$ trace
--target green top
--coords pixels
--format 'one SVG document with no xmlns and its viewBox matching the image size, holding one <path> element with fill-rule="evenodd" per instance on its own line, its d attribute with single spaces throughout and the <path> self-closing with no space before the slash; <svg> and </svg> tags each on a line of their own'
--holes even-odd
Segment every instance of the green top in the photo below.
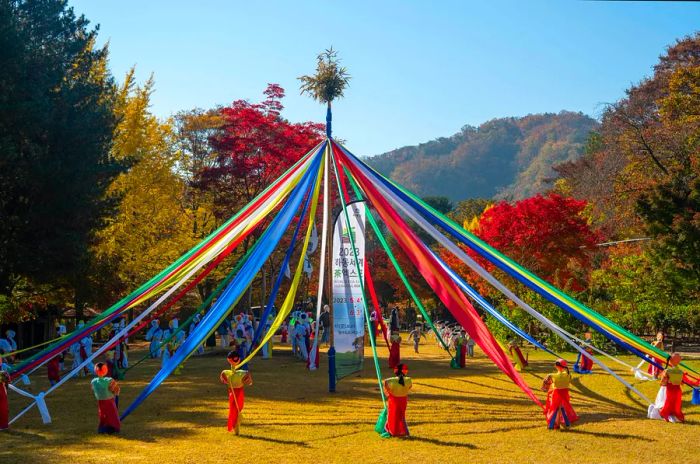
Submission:
<svg viewBox="0 0 700 464">
<path fill-rule="evenodd" d="M 114 380 L 110 377 L 98 377 L 91 380 L 91 384 L 96 400 L 106 400 L 114 398 L 114 394 L 109 390 L 110 383 Z"/>
</svg>

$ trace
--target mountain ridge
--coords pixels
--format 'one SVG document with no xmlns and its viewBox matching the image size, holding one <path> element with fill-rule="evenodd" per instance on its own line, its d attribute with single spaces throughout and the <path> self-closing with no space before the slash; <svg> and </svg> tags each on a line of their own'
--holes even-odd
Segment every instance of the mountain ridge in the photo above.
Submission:
<svg viewBox="0 0 700 464">
<path fill-rule="evenodd" d="M 476 127 L 465 125 L 458 133 L 416 145 L 402 147 L 385 153 L 369 157 L 365 161 L 377 170 L 422 196 L 445 196 L 455 201 L 471 198 L 501 198 L 517 200 L 545 191 L 549 185 L 548 181 L 557 176 L 552 166 L 577 159 L 582 155 L 589 133 L 597 128 L 598 121 L 580 112 L 562 111 L 558 113 L 543 113 L 517 117 L 495 118 Z"/>
</svg>

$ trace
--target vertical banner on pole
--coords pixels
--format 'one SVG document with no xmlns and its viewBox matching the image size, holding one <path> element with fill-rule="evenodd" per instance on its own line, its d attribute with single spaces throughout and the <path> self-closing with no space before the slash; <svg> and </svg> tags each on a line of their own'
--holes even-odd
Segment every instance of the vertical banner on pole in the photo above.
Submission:
<svg viewBox="0 0 700 464">
<path fill-rule="evenodd" d="M 362 369 L 364 358 L 364 342 L 365 328 L 361 284 L 364 275 L 358 275 L 357 268 L 349 234 L 353 234 L 353 238 L 360 270 L 364 270 L 365 248 L 365 202 L 359 201 L 347 205 L 350 224 L 346 224 L 346 216 L 341 210 L 334 224 L 333 234 L 332 257 L 332 285 L 334 320 L 334 343 L 336 354 L 336 376 L 338 380 Z"/>
</svg>

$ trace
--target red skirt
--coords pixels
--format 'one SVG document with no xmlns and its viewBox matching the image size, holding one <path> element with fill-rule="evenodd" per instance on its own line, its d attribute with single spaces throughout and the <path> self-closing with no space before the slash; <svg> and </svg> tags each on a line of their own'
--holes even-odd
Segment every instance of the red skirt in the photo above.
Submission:
<svg viewBox="0 0 700 464">
<path fill-rule="evenodd" d="M 582 355 L 581 358 L 581 370 L 586 371 L 591 371 L 593 367 L 593 363 L 592 359 L 587 356 Z"/>
<path fill-rule="evenodd" d="M 47 363 L 47 372 L 48 380 L 55 382 L 60 381 L 60 368 L 58 359 L 55 358 Z"/>
<path fill-rule="evenodd" d="M 648 365 L 647 373 L 655 377 L 658 377 L 661 373 L 661 369 L 657 367 L 654 364 L 650 363 Z M 663 365 L 664 361 L 654 358 L 654 360 L 657 364 L 662 365 Z"/>
<path fill-rule="evenodd" d="M 385 427 L 386 432 L 395 437 L 408 436 L 409 432 L 405 418 L 405 414 L 407 406 L 407 397 L 396 397 L 390 394 L 387 396 L 387 410 L 388 408 L 387 421 Z"/>
<path fill-rule="evenodd" d="M 98 400 L 98 416 L 99 418 L 98 433 L 118 433 L 120 430 L 120 421 L 116 404 L 114 398 L 104 400 Z"/>
<path fill-rule="evenodd" d="M 524 357 L 522 352 L 519 346 L 515 346 L 514 349 L 518 358 L 520 362 L 523 367 L 527 367 L 529 363 L 528 362 L 526 358 Z"/>
<path fill-rule="evenodd" d="M 234 391 L 229 390 L 229 409 L 228 423 L 227 425 L 229 433 L 234 430 L 240 419 L 240 413 L 243 409 L 244 405 L 244 388 L 236 388 L 232 390 Z"/>
<path fill-rule="evenodd" d="M 400 364 L 400 344 L 396 342 L 392 342 L 391 347 L 390 345 L 388 364 L 390 369 L 394 369 L 396 367 Z"/>
<path fill-rule="evenodd" d="M 684 415 L 681 409 L 682 407 L 682 390 L 681 386 L 668 383 L 666 386 L 666 399 L 663 408 L 658 412 L 667 422 L 670 416 L 675 416 L 676 419 L 682 422 L 684 421 Z"/>
<path fill-rule="evenodd" d="M 560 425 L 570 425 L 578 420 L 579 418 L 570 403 L 569 389 L 555 389 L 548 392 L 547 400 L 545 409 L 545 413 L 547 420 L 548 428 L 553 429 L 559 428 Z"/>
<path fill-rule="evenodd" d="M 462 344 L 458 345 L 458 360 L 460 368 L 464 368 L 466 364 L 466 346 Z"/>
<path fill-rule="evenodd" d="M 4 383 L 0 382 L 0 430 L 9 428 L 9 409 L 7 393 L 7 388 Z"/>
</svg>

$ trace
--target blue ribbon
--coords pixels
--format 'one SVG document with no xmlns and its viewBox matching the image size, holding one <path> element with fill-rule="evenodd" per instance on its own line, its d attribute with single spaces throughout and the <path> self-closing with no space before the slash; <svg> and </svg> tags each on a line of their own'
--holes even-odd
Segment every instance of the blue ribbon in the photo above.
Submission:
<svg viewBox="0 0 700 464">
<path fill-rule="evenodd" d="M 342 146 L 341 148 L 344 153 L 356 163 L 368 169 L 375 179 L 383 184 L 408 204 L 418 211 L 425 218 L 446 231 L 455 239 L 479 254 L 507 274 L 517 280 L 549 301 L 600 333 L 610 340 L 641 358 L 647 358 L 644 353 L 620 339 L 588 317 L 580 313 L 564 302 L 558 299 L 519 273 L 515 272 L 503 262 L 493 258 L 489 252 L 476 243 L 459 233 L 452 225 L 445 221 L 401 190 Z M 650 360 L 655 366 L 664 368 L 654 361 Z"/>
<path fill-rule="evenodd" d="M 512 331 L 538 348 L 549 353 L 558 358 L 561 356 L 550 350 L 535 339 L 529 334 L 510 321 L 497 310 L 474 289 L 466 283 L 461 276 L 455 273 L 455 271 L 445 264 L 441 258 L 430 249 L 432 256 L 443 265 L 454 282 L 469 296 L 473 299 L 487 312 Z"/>
<path fill-rule="evenodd" d="M 286 268 L 290 260 L 293 253 L 295 244 L 304 218 L 311 201 L 313 195 L 311 191 L 306 200 L 298 222 L 296 226 L 292 237 L 291 242 L 284 259 L 281 265 L 280 270 L 263 313 L 261 316 L 259 323 L 254 335 L 253 346 L 255 346 L 259 341 L 265 328 L 267 320 L 272 311 L 273 306 L 284 276 Z M 325 148 L 325 142 L 322 148 Z"/>
<path fill-rule="evenodd" d="M 244 292 L 269 256 L 275 248 L 294 217 L 306 194 L 311 191 L 314 182 L 318 173 L 322 156 L 318 152 L 309 168 L 293 191 L 290 197 L 272 222 L 258 241 L 259 244 L 221 295 L 200 322 L 193 332 L 177 350 L 139 395 L 129 406 L 121 416 L 122 420 L 137 408 L 192 352 L 200 346 L 209 333 L 215 329 L 226 315 L 230 307 Z"/>
</svg>

